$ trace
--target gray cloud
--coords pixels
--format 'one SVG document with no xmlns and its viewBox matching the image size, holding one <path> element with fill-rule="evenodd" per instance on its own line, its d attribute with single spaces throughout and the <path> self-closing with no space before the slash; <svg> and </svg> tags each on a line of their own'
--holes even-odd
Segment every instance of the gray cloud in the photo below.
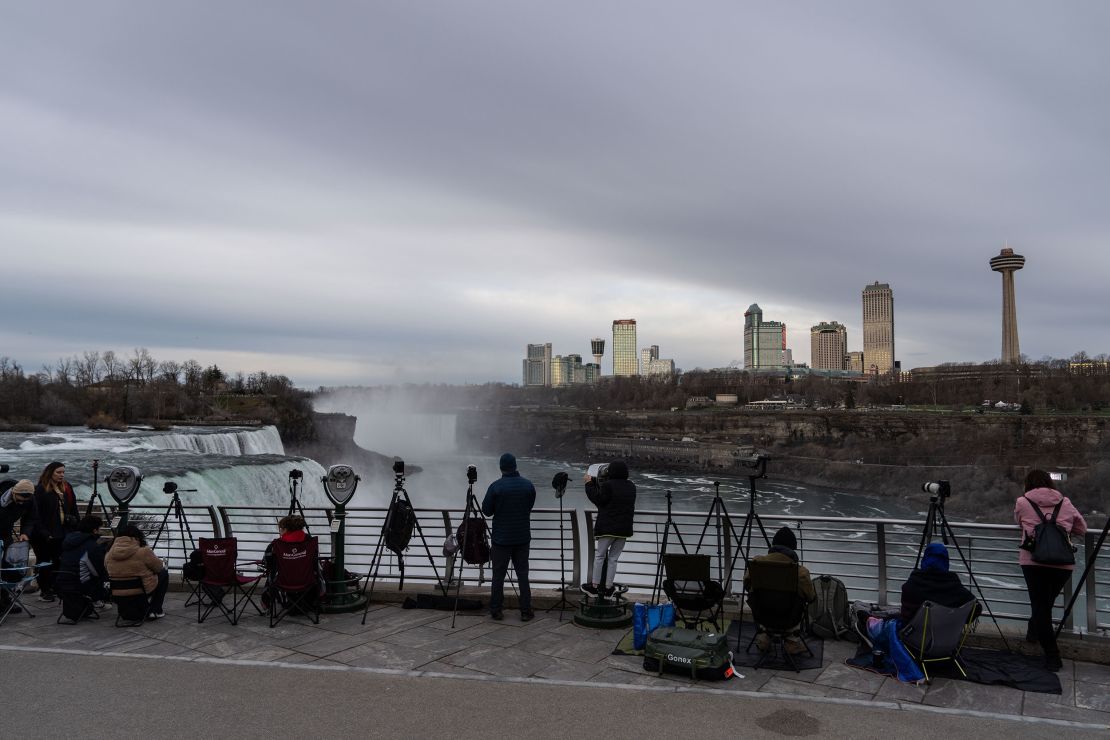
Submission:
<svg viewBox="0 0 1110 740">
<path fill-rule="evenodd" d="M 848 325 L 850 348 L 860 347 L 860 290 L 872 280 L 888 281 L 895 290 L 898 347 L 907 367 L 999 355 L 1000 282 L 986 264 L 1006 240 L 1029 259 L 1017 282 L 1022 348 L 1032 356 L 1106 352 L 1109 151 L 1104 139 L 1110 52 L 1103 42 L 1110 11 L 1100 2 L 1028 7 L 986 2 L 936 7 L 864 3 L 615 3 L 574 6 L 493 1 L 458 4 L 330 3 L 321 8 L 275 2 L 193 7 L 120 2 L 65 8 L 12 4 L 0 11 L 0 233 L 10 285 L 0 298 L 7 325 L 2 352 L 34 366 L 71 350 L 146 345 L 214 361 L 273 362 L 301 383 L 516 379 L 525 342 L 553 341 L 557 352 L 587 352 L 589 336 L 607 336 L 612 318 L 637 316 L 642 344 L 657 343 L 683 367 L 723 365 L 741 356 L 742 313 L 752 301 L 787 324 L 796 359 L 807 360 L 809 324 L 832 318 Z"/>
</svg>

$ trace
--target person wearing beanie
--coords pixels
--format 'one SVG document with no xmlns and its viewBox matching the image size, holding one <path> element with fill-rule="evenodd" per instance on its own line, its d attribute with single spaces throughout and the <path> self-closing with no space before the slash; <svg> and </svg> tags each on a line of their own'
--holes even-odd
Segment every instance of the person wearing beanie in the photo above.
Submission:
<svg viewBox="0 0 1110 740">
<path fill-rule="evenodd" d="M 754 558 L 753 561 L 780 564 L 793 564 L 797 570 L 797 593 L 807 605 L 817 597 L 808 568 L 800 564 L 797 552 L 797 539 L 794 533 L 784 525 L 773 536 L 771 546 L 767 554 Z M 804 653 L 808 650 L 800 637 L 800 623 L 785 640 L 785 650 L 792 654 Z M 762 629 L 756 636 L 756 645 L 762 652 L 770 647 L 770 636 Z M 750 592 L 751 586 L 750 574 L 746 570 L 744 581 L 745 590 Z M 784 575 L 790 572 L 785 570 Z"/>
<path fill-rule="evenodd" d="M 17 539 L 13 531 L 16 522 L 20 524 L 20 534 L 17 538 L 21 541 L 28 541 L 28 536 L 27 532 L 33 512 L 33 502 L 34 484 L 29 480 L 21 480 L 17 482 L 11 480 L 0 482 L 0 538 L 5 548 Z"/>
<path fill-rule="evenodd" d="M 901 589 L 902 597 L 899 618 L 903 624 L 910 622 L 925 601 L 951 608 L 962 606 L 976 597 L 963 585 L 958 575 L 949 569 L 949 554 L 945 545 L 939 542 L 933 542 L 925 547 L 919 567 L 911 572 Z"/>
<path fill-rule="evenodd" d="M 534 618 L 528 574 L 528 566 L 530 539 L 530 515 L 535 503 L 536 491 L 533 484 L 518 472 L 515 456 L 505 452 L 498 461 L 502 476 L 490 484 L 482 503 L 482 512 L 493 519 L 491 539 L 491 560 L 493 573 L 491 582 L 490 613 L 494 620 L 503 620 L 503 588 L 509 562 L 513 564 L 519 589 L 519 605 L 522 621 L 527 622 Z"/>
<path fill-rule="evenodd" d="M 589 474 L 585 474 L 585 491 L 589 500 L 598 507 L 594 528 L 595 543 L 595 559 L 590 582 L 581 585 L 584 592 L 593 594 L 603 593 L 608 596 L 614 592 L 614 581 L 618 561 L 627 539 L 632 538 L 637 487 L 629 479 L 629 468 L 623 460 L 616 460 L 609 464 L 606 475 L 600 484 Z"/>
</svg>

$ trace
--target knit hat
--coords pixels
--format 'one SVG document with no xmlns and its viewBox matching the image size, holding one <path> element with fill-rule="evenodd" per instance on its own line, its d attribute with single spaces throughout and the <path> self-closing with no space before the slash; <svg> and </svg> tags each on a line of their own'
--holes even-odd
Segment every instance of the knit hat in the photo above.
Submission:
<svg viewBox="0 0 1110 740">
<path fill-rule="evenodd" d="M 923 571 L 949 572 L 949 554 L 946 548 L 942 543 L 935 542 L 930 544 L 925 548 L 920 567 Z"/>
<path fill-rule="evenodd" d="M 14 497 L 20 500 L 25 500 L 34 493 L 34 484 L 29 480 L 24 479 L 17 482 L 11 489 Z"/>
<path fill-rule="evenodd" d="M 505 453 L 501 455 L 499 462 L 499 467 L 502 472 L 513 472 L 517 470 L 517 463 L 514 455 L 510 453 Z"/>
<path fill-rule="evenodd" d="M 783 525 L 775 534 L 772 540 L 772 546 L 784 547 L 793 550 L 797 550 L 797 540 L 792 530 Z"/>
</svg>

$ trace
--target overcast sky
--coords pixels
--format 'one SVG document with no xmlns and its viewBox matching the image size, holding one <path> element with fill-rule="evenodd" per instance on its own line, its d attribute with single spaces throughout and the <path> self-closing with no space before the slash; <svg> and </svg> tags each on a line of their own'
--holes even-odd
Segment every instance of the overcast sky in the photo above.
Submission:
<svg viewBox="0 0 1110 740">
<path fill-rule="evenodd" d="M 1001 279 L 987 263 L 1007 243 L 1028 260 L 1016 279 L 1021 350 L 1032 357 L 1110 352 L 1110 4 L 1103 2 L 550 2 L 102 2 L 5 2 L 0 7 L 0 351 L 30 369 L 85 350 L 148 348 L 156 357 L 283 373 L 302 385 L 519 380 L 526 343 L 551 341 L 557 354 L 588 353 L 591 336 L 610 338 L 613 318 L 637 318 L 640 345 L 656 344 L 682 368 L 725 366 L 742 358 L 743 311 L 758 302 L 768 320 L 784 320 L 796 361 L 809 362 L 809 326 L 827 319 L 847 325 L 849 349 L 861 349 L 861 289 L 874 280 L 890 283 L 895 297 L 897 355 L 905 367 L 998 358 L 1001 348 Z"/>
</svg>

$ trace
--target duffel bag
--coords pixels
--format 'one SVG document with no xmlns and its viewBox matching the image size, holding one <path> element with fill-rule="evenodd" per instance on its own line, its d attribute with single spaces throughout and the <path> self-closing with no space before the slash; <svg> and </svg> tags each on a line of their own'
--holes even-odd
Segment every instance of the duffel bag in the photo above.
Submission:
<svg viewBox="0 0 1110 740">
<path fill-rule="evenodd" d="M 644 670 L 661 675 L 664 671 L 687 674 L 696 679 L 721 680 L 731 678 L 735 672 L 732 665 L 732 654 L 728 647 L 726 635 L 722 633 L 702 631 L 676 627 L 659 627 L 648 636 L 644 650 Z"/>
</svg>

